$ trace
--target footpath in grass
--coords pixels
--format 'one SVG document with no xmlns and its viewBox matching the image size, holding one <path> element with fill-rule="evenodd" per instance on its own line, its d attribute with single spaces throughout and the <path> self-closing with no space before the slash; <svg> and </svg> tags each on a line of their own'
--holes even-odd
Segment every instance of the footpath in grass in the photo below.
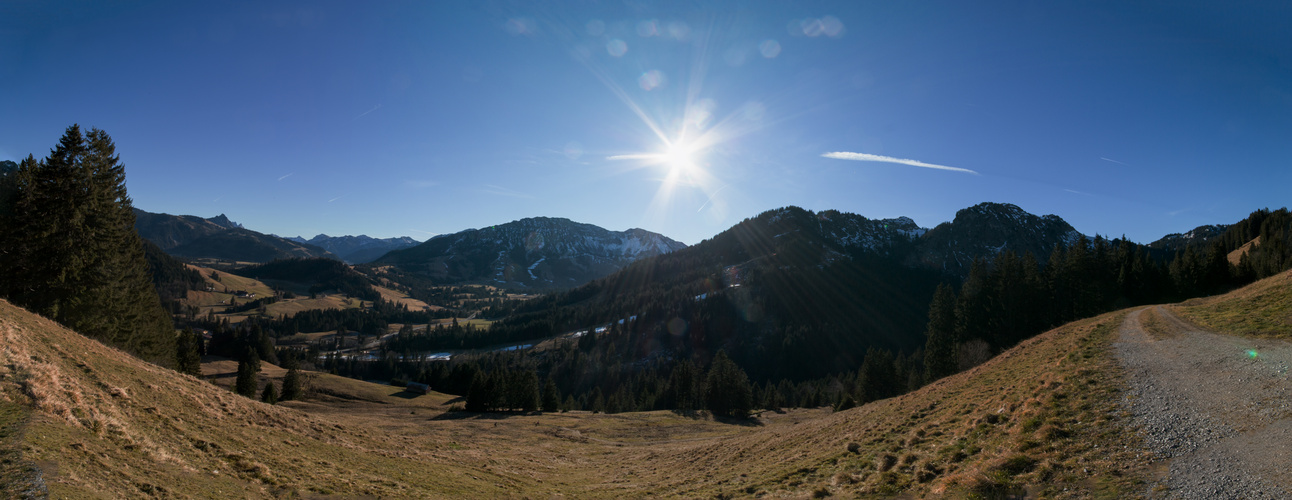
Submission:
<svg viewBox="0 0 1292 500">
<path fill-rule="evenodd" d="M 0 394 L 0 496 L 7 498 L 29 498 L 42 497 L 48 493 L 40 470 L 32 463 L 23 459 L 21 448 L 21 434 L 30 416 L 31 410 L 26 406 L 6 399 L 15 396 Z"/>
</svg>

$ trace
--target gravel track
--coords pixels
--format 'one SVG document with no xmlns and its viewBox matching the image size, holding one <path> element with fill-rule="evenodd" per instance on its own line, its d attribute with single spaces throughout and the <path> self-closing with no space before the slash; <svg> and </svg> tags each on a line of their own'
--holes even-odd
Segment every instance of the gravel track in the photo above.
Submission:
<svg viewBox="0 0 1292 500">
<path fill-rule="evenodd" d="M 1166 474 L 1145 493 L 1151 498 L 1212 499 L 1288 499 L 1292 490 L 1292 379 L 1288 378 L 1292 360 L 1292 344 L 1281 341 L 1238 337 L 1207 332 L 1182 320 L 1163 307 L 1153 308 L 1169 331 L 1165 338 L 1154 339 L 1141 325 L 1140 318 L 1145 309 L 1130 314 L 1120 328 L 1113 352 L 1126 372 L 1129 388 L 1124 399 L 1147 446 L 1167 468 Z"/>
</svg>

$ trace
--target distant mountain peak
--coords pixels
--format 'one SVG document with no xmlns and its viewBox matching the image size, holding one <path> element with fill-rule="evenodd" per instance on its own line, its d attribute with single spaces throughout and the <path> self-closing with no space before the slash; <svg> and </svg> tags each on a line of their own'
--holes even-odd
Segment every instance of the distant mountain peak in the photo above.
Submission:
<svg viewBox="0 0 1292 500">
<path fill-rule="evenodd" d="M 375 238 L 365 235 L 330 236 L 321 233 L 308 240 L 298 237 L 288 238 L 322 248 L 338 256 L 344 261 L 351 264 L 368 263 L 381 257 L 390 251 L 411 247 L 419 243 L 415 240 L 406 236 L 390 238 Z"/>
<path fill-rule="evenodd" d="M 964 275 L 975 258 L 995 255 L 1006 250 L 1019 254 L 1030 253 L 1043 263 L 1057 244 L 1072 244 L 1082 235 L 1057 215 L 1036 216 L 1013 204 L 985 202 L 958 211 L 953 221 L 940 224 L 924 235 L 916 253 L 912 258 L 915 264 L 939 268 L 951 274 Z"/>
<path fill-rule="evenodd" d="M 170 255 L 192 258 L 210 258 L 241 261 L 266 262 L 274 259 L 298 257 L 336 257 L 321 248 L 246 229 L 240 224 L 230 221 L 225 214 L 209 218 L 148 212 L 135 208 L 135 226 L 141 237 L 153 242 Z"/>
<path fill-rule="evenodd" d="M 447 283 L 468 282 L 485 283 L 508 287 L 563 288 L 577 285 L 606 275 L 636 260 L 685 248 L 684 244 L 652 232 L 636 228 L 623 231 L 612 231 L 593 225 L 556 217 L 529 217 L 502 224 L 437 236 L 415 247 L 392 252 L 377 261 L 411 269 Z"/>
<path fill-rule="evenodd" d="M 1199 226 L 1185 233 L 1175 233 L 1169 234 L 1147 245 L 1150 248 L 1169 251 L 1180 251 L 1191 245 L 1206 243 L 1216 237 L 1223 235 L 1231 226 L 1223 225 L 1205 225 Z"/>
<path fill-rule="evenodd" d="M 207 220 L 219 226 L 232 229 L 244 228 L 242 224 L 240 224 L 232 221 L 223 213 L 218 216 L 206 219 Z"/>
</svg>

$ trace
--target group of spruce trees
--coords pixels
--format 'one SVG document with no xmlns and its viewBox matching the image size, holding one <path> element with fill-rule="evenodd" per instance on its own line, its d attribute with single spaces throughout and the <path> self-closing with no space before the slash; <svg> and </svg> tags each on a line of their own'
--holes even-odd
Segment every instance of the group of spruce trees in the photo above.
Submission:
<svg viewBox="0 0 1292 500">
<path fill-rule="evenodd" d="M 134 212 L 126 190 L 125 173 L 111 138 L 103 130 L 93 129 L 84 135 L 78 125 L 70 126 L 47 157 L 38 160 L 30 155 L 0 179 L 0 275 L 0 296 L 17 305 L 55 320 L 80 333 L 164 366 L 174 365 L 176 334 L 152 284 L 142 242 L 134 228 Z"/>
<path fill-rule="evenodd" d="M 632 397 L 614 395 L 609 401 L 598 387 L 583 397 L 581 403 L 569 396 L 563 403 L 555 380 L 549 377 L 540 393 L 537 372 L 531 369 L 514 369 L 503 366 L 490 372 L 472 367 L 470 387 L 466 394 L 465 410 L 476 412 L 503 411 L 531 412 L 540 409 L 549 412 L 560 410 L 579 409 L 612 413 L 655 408 L 638 406 L 635 402 L 624 402 Z M 744 372 L 721 351 L 715 356 L 707 375 L 702 376 L 690 361 L 681 363 L 672 373 L 662 397 L 669 402 L 669 409 L 688 411 L 706 409 L 716 416 L 739 418 L 747 417 L 754 408 L 753 390 Z"/>
<path fill-rule="evenodd" d="M 272 380 L 267 381 L 266 385 L 260 392 L 260 401 L 270 404 L 276 404 L 280 401 L 298 400 L 302 398 L 304 394 L 303 382 L 298 363 L 292 351 L 286 351 L 285 365 L 287 372 L 282 383 L 282 388 L 280 392 Z M 257 393 L 261 359 L 255 348 L 249 345 L 244 347 L 244 349 L 239 359 L 234 387 L 234 392 L 246 397 L 254 399 Z"/>
<path fill-rule="evenodd" d="M 931 381 L 967 368 L 964 347 L 977 340 L 997 353 L 1047 329 L 1072 321 L 1129 306 L 1180 301 L 1193 297 L 1216 294 L 1292 268 L 1292 218 L 1286 208 L 1277 211 L 1259 210 L 1212 241 L 1192 243 L 1165 257 L 1154 257 L 1155 250 L 1122 239 L 1110 240 L 1097 236 L 1092 240 L 1082 237 L 1069 245 L 1058 245 L 1043 268 L 1031 254 L 1020 256 L 1005 250 L 993 260 L 977 259 L 958 292 L 949 284 L 939 285 L 929 308 L 924 359 L 927 380 Z M 1254 240 L 1261 243 L 1249 246 L 1234 264 L 1228 255 Z"/>
</svg>

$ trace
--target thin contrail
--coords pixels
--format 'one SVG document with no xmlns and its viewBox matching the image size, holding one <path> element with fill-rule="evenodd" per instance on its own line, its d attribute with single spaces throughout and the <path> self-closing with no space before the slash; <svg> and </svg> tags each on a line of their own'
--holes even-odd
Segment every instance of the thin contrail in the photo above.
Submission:
<svg viewBox="0 0 1292 500">
<path fill-rule="evenodd" d="M 355 117 L 354 119 L 356 119 L 366 115 L 380 108 L 382 104 L 378 104 L 371 109 Z"/>
<path fill-rule="evenodd" d="M 967 173 L 975 175 L 980 175 L 976 171 L 963 168 L 927 163 L 915 160 L 898 158 L 872 154 L 849 152 L 829 152 L 821 155 L 822 157 L 846 160 L 878 162 L 900 164 L 917 167 L 951 171 Z"/>
<path fill-rule="evenodd" d="M 701 211 L 722 191 L 726 188 L 730 186 L 730 184 L 726 184 L 720 188 L 711 195 L 709 197 L 704 204 L 703 203 L 699 209 L 697 209 L 697 213 Z"/>
</svg>

